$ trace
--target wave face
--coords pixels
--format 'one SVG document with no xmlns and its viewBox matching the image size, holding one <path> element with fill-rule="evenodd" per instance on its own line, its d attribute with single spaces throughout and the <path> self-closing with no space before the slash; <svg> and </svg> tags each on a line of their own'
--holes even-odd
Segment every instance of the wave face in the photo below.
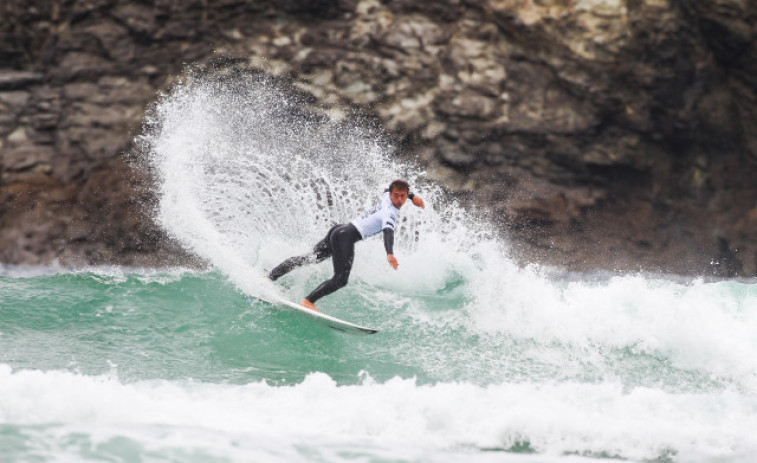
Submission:
<svg viewBox="0 0 757 463">
<path fill-rule="evenodd" d="M 574 274 L 554 276 L 538 268 L 520 268 L 507 258 L 507 243 L 443 194 L 414 166 L 391 159 L 392 149 L 370 126 L 305 115 L 300 102 L 284 87 L 258 77 L 222 77 L 192 76 L 161 99 L 150 114 L 141 140 L 159 180 L 157 220 L 177 240 L 213 266 L 209 271 L 94 268 L 76 270 L 0 268 L 0 454 L 9 461 L 373 461 L 576 462 L 607 458 L 637 461 L 750 462 L 757 451 L 757 285 L 752 281 L 703 281 L 640 275 L 619 277 Z M 396 245 L 400 269 L 394 272 L 386 262 L 380 236 L 358 244 L 350 285 L 319 302 L 324 312 L 382 330 L 374 336 L 348 336 L 315 324 L 264 302 L 274 293 L 296 301 L 331 274 L 330 261 L 297 269 L 273 285 L 261 276 L 284 258 L 308 251 L 333 223 L 346 222 L 375 202 L 392 179 L 406 178 L 428 206 L 422 211 L 408 204 L 402 210 Z"/>
</svg>

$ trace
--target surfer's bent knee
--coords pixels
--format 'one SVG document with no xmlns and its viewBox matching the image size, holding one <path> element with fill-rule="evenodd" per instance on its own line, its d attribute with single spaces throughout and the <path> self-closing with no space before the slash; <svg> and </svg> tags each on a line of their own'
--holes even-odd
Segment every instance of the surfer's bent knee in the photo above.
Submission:
<svg viewBox="0 0 757 463">
<path fill-rule="evenodd" d="M 332 280 L 334 284 L 334 286 L 338 289 L 342 288 L 348 284 L 349 278 L 349 274 L 344 274 L 340 275 L 335 275 Z"/>
</svg>

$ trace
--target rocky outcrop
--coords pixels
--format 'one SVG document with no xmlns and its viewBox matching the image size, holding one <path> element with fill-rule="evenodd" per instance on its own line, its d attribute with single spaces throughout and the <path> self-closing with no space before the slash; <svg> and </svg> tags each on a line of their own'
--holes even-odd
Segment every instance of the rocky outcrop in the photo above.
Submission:
<svg viewBox="0 0 757 463">
<path fill-rule="evenodd" d="M 667 272 L 755 275 L 757 263 L 757 71 L 757 5 L 743 0 L 454 0 L 439 2 L 358 0 L 253 2 L 231 0 L 110 2 L 102 0 L 44 1 L 11 0 L 0 6 L 0 235 L 0 261 L 8 263 L 79 262 L 160 263 L 180 254 L 141 214 L 150 197 L 146 181 L 126 165 L 123 154 L 138 131 L 146 107 L 188 64 L 223 59 L 285 77 L 337 117 L 355 110 L 377 117 L 402 146 L 402 154 L 419 159 L 431 175 L 464 201 L 478 207 L 508 233 L 515 256 L 574 269 L 662 270 Z"/>
</svg>

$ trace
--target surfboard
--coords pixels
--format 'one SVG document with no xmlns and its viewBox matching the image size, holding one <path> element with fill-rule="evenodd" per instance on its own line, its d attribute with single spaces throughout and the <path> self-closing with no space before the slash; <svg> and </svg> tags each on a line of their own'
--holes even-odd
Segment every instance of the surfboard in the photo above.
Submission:
<svg viewBox="0 0 757 463">
<path fill-rule="evenodd" d="M 271 297 L 268 302 L 274 305 L 274 307 L 304 316 L 319 324 L 323 325 L 336 330 L 352 334 L 375 334 L 380 330 L 365 327 L 345 321 L 321 312 L 317 312 L 282 298 Z"/>
</svg>

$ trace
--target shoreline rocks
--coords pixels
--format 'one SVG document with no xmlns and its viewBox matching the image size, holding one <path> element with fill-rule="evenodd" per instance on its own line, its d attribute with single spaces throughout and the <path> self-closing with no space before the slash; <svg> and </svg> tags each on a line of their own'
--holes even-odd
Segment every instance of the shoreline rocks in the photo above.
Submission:
<svg viewBox="0 0 757 463">
<path fill-rule="evenodd" d="M 192 63 L 230 62 L 285 78 L 333 115 L 358 112 L 375 118 L 401 148 L 399 155 L 415 158 L 451 194 L 492 219 L 505 232 L 516 258 L 575 270 L 660 271 L 668 273 L 727 276 L 757 276 L 757 26 L 757 5 L 737 0 L 583 0 L 534 2 L 522 0 L 429 2 L 364 0 L 256 2 L 159 0 L 136 2 L 11 0 L 0 7 L 0 244 L 0 261 L 7 263 L 109 263 L 157 265 L 189 259 L 143 213 L 143 204 L 150 204 L 149 179 L 130 169 L 125 158 L 149 104 Z"/>
</svg>

